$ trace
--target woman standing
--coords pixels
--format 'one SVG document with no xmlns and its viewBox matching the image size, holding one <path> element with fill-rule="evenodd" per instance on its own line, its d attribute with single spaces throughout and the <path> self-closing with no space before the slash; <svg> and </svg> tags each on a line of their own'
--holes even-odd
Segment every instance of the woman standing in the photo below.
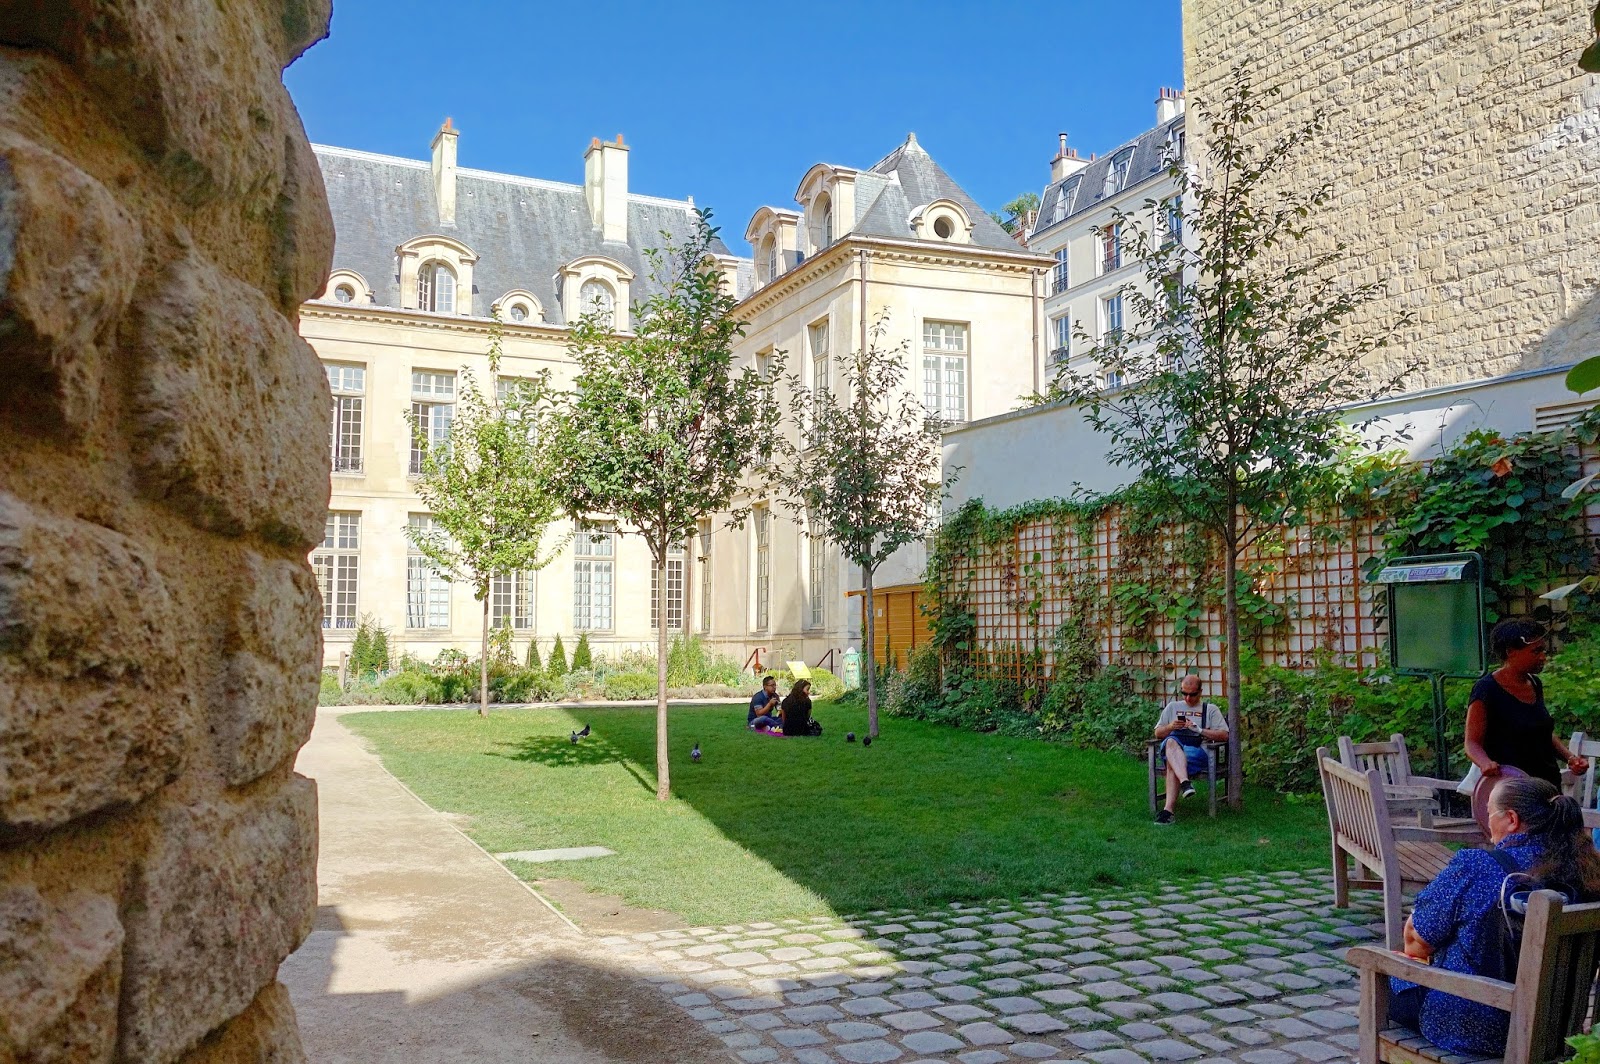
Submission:
<svg viewBox="0 0 1600 1064">
<path fill-rule="evenodd" d="M 1576 775 L 1586 771 L 1588 760 L 1572 753 L 1554 732 L 1553 720 L 1545 705 L 1539 674 L 1546 662 L 1546 630 L 1533 620 L 1516 619 L 1500 622 L 1491 633 L 1492 650 L 1505 662 L 1500 668 L 1482 677 L 1472 689 L 1467 712 L 1465 746 L 1467 755 L 1485 776 L 1484 786 L 1508 765 L 1560 788 L 1560 768 L 1563 761 Z"/>
</svg>

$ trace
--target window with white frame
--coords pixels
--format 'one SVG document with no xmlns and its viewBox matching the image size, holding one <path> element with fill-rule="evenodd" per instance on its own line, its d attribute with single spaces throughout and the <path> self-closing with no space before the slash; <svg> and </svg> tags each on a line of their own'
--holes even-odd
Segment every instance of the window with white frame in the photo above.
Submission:
<svg viewBox="0 0 1600 1064">
<path fill-rule="evenodd" d="M 1182 196 L 1174 196 L 1164 204 L 1163 245 L 1182 243 L 1183 233 Z"/>
<path fill-rule="evenodd" d="M 821 522 L 813 516 L 808 518 L 807 527 L 809 574 L 809 628 L 820 628 L 824 626 L 827 585 L 828 555 L 828 543 L 823 535 Z"/>
<path fill-rule="evenodd" d="M 596 312 L 602 325 L 612 328 L 618 328 L 615 294 L 610 285 L 599 279 L 592 278 L 582 283 L 580 290 L 580 313 L 585 315 Z"/>
<path fill-rule="evenodd" d="M 450 625 L 450 584 L 443 574 L 437 570 L 408 535 L 406 621 L 407 629 L 448 629 Z M 432 533 L 436 528 L 432 515 L 409 514 L 408 525 L 416 533 Z"/>
<path fill-rule="evenodd" d="M 417 305 L 420 310 L 447 314 L 456 312 L 456 275 L 449 265 L 437 260 L 430 260 L 419 267 L 417 277 Z"/>
<path fill-rule="evenodd" d="M 923 321 L 923 394 L 927 416 L 947 423 L 962 422 L 967 419 L 968 327 L 965 323 Z"/>
<path fill-rule="evenodd" d="M 667 617 L 669 630 L 681 631 L 684 627 L 685 566 L 688 552 L 683 544 L 673 544 L 669 546 L 666 564 L 667 584 Z M 660 624 L 659 599 L 660 571 L 652 567 L 650 619 L 652 630 L 658 629 Z"/>
<path fill-rule="evenodd" d="M 491 622 L 492 627 L 508 627 L 519 630 L 534 628 L 534 617 L 533 572 L 512 572 L 492 575 L 490 588 Z"/>
<path fill-rule="evenodd" d="M 755 539 L 756 568 L 755 591 L 756 629 L 764 631 L 769 629 L 771 581 L 770 551 L 771 520 L 769 511 L 765 506 L 755 507 L 752 515 Z"/>
<path fill-rule="evenodd" d="M 1102 336 L 1113 336 L 1123 330 L 1123 296 L 1119 293 L 1104 298 L 1101 304 Z"/>
<path fill-rule="evenodd" d="M 1051 362 L 1064 362 L 1071 356 L 1072 326 L 1070 314 L 1064 314 L 1057 318 L 1053 319 L 1054 344 L 1051 353 Z"/>
<path fill-rule="evenodd" d="M 363 468 L 362 445 L 365 389 L 365 366 L 329 363 L 325 367 L 332 395 L 332 411 L 330 429 L 331 468 L 334 473 L 361 473 Z"/>
<path fill-rule="evenodd" d="M 1055 265 L 1053 269 L 1053 276 L 1052 293 L 1060 293 L 1070 287 L 1069 260 L 1069 250 L 1066 246 L 1055 251 Z"/>
<path fill-rule="evenodd" d="M 608 631 L 613 628 L 614 570 L 616 547 L 616 533 L 608 527 L 593 525 L 580 526 L 575 541 L 574 586 L 573 616 L 575 629 Z"/>
<path fill-rule="evenodd" d="M 1102 375 L 1103 389 L 1107 391 L 1113 391 L 1121 389 L 1127 381 L 1124 372 L 1119 370 L 1107 370 Z"/>
<path fill-rule="evenodd" d="M 1101 260 L 1101 273 L 1109 273 L 1122 267 L 1122 243 L 1120 222 L 1106 226 L 1100 234 Z"/>
<path fill-rule="evenodd" d="M 456 379 L 454 373 L 425 371 L 412 371 L 412 411 L 414 422 L 409 471 L 414 475 L 422 473 L 425 456 L 430 448 L 446 444 L 454 414 L 456 387 Z"/>
<path fill-rule="evenodd" d="M 1133 151 L 1129 150 L 1115 156 L 1108 165 L 1106 175 L 1103 195 L 1108 196 L 1116 194 L 1126 188 L 1133 155 Z"/>
<path fill-rule="evenodd" d="M 807 330 L 812 360 L 812 397 L 811 410 L 810 441 L 814 446 L 819 437 L 823 398 L 828 394 L 830 386 L 830 366 L 828 320 L 824 319 L 809 326 Z"/>
<path fill-rule="evenodd" d="M 820 208 L 819 217 L 819 249 L 827 247 L 833 242 L 833 212 L 830 198 L 823 197 Z"/>
<path fill-rule="evenodd" d="M 355 629 L 357 622 L 360 532 L 360 514 L 352 512 L 328 512 L 325 524 L 325 538 L 320 547 L 312 553 L 311 560 L 323 601 L 322 628 L 327 629 Z"/>
<path fill-rule="evenodd" d="M 765 269 L 764 281 L 769 282 L 775 279 L 778 275 L 778 247 L 775 238 L 769 235 L 763 243 L 763 258 Z"/>
<path fill-rule="evenodd" d="M 699 598 L 700 632 L 707 633 L 711 632 L 712 610 L 712 552 L 711 526 L 709 521 L 701 521 L 697 532 L 699 579 Z"/>
</svg>

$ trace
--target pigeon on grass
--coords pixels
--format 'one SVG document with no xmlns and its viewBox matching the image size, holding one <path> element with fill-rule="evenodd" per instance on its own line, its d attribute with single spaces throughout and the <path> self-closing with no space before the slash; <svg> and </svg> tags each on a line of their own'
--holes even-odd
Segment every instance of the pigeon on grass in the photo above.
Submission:
<svg viewBox="0 0 1600 1064">
<path fill-rule="evenodd" d="M 592 732 L 590 727 L 587 723 L 584 728 L 580 731 L 575 730 L 570 733 L 569 740 L 572 744 L 577 744 L 581 738 L 587 737 Z"/>
<path fill-rule="evenodd" d="M 862 737 L 862 744 L 864 747 L 868 747 L 873 743 L 873 739 L 870 735 Z"/>
<path fill-rule="evenodd" d="M 845 738 L 847 743 L 854 743 L 856 740 L 856 735 L 852 730 L 851 732 L 847 732 Z"/>
<path fill-rule="evenodd" d="M 696 741 L 690 753 L 691 760 L 697 763 L 701 761 L 702 757 L 702 752 L 697 741 Z"/>
</svg>

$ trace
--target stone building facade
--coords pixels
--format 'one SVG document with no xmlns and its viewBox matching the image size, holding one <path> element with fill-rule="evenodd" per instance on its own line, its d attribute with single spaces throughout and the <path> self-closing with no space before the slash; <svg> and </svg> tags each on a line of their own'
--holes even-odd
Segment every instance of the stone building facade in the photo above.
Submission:
<svg viewBox="0 0 1600 1064">
<path fill-rule="evenodd" d="M 1593 37 L 1588 5 L 1562 0 L 1432 0 L 1416 3 L 1376 0 L 1312 6 L 1285 0 L 1240 4 L 1219 0 L 1184 0 L 1185 74 L 1191 101 L 1199 106 L 1220 92 L 1236 63 L 1249 62 L 1259 86 L 1282 94 L 1265 102 L 1257 132 L 1264 138 L 1283 133 L 1323 109 L 1329 129 L 1317 151 L 1303 153 L 1282 179 L 1303 189 L 1330 182 L 1336 195 L 1314 222 L 1318 239 L 1347 243 L 1351 282 L 1384 281 L 1390 297 L 1368 309 L 1369 316 L 1407 309 L 1417 322 L 1392 357 L 1417 357 L 1424 367 L 1406 388 L 1442 387 L 1568 364 L 1593 353 L 1600 340 L 1600 202 L 1594 183 L 1600 168 L 1600 79 L 1577 70 L 1577 58 Z M 1191 118 L 1191 134 L 1203 142 L 1204 132 Z"/>
<path fill-rule="evenodd" d="M 317 592 L 305 555 L 321 539 L 327 489 L 323 433 L 328 391 L 314 354 L 295 333 L 299 304 L 323 288 L 333 234 L 316 165 L 280 73 L 328 29 L 326 0 L 239 0 L 231 3 L 21 2 L 0 5 L 0 1058 L 8 1061 L 287 1062 L 302 1060 L 292 1009 L 275 971 L 310 929 L 315 906 L 316 802 L 314 784 L 292 772 L 295 753 L 310 731 L 318 688 Z"/>
</svg>

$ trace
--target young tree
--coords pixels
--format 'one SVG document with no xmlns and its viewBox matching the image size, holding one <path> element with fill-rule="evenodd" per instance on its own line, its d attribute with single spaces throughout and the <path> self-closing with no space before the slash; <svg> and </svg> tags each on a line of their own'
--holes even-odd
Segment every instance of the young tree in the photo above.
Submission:
<svg viewBox="0 0 1600 1064">
<path fill-rule="evenodd" d="M 657 797 L 665 801 L 670 791 L 667 713 L 667 564 L 670 548 L 693 534 L 700 519 L 719 513 L 743 514 L 732 503 L 745 486 L 745 473 L 771 451 L 772 383 L 751 368 L 735 371 L 732 347 L 745 328 L 733 315 L 737 302 L 712 254 L 716 238 L 709 211 L 700 211 L 693 231 L 676 245 L 663 233 L 664 248 L 647 252 L 655 294 L 634 309 L 634 331 L 618 333 L 610 319 L 593 309 L 574 325 L 569 347 L 579 372 L 562 414 L 555 452 L 563 497 L 574 514 L 606 514 L 618 521 L 620 532 L 641 536 L 650 549 L 657 575 L 658 647 L 657 692 Z"/>
<path fill-rule="evenodd" d="M 407 537 L 438 572 L 467 583 L 482 606 L 482 640 L 480 668 L 480 715 L 487 715 L 491 588 L 494 576 L 542 569 L 560 552 L 563 542 L 541 551 L 547 530 L 562 511 L 552 491 L 544 439 L 552 419 L 552 396 L 547 373 L 520 379 L 503 400 L 480 394 L 469 371 L 464 371 L 457 409 L 445 440 L 426 450 L 415 490 L 431 514 L 431 527 L 408 526 Z M 489 365 L 491 374 L 498 374 L 501 357 L 501 330 L 497 314 L 490 326 Z M 421 443 L 428 442 L 412 417 L 413 432 Z"/>
<path fill-rule="evenodd" d="M 878 736 L 876 668 L 872 661 L 875 644 L 874 573 L 897 549 L 929 533 L 932 513 L 942 497 L 940 428 L 905 384 L 909 371 L 908 342 L 883 347 L 889 323 L 886 312 L 872 325 L 867 349 L 835 357 L 840 388 L 816 394 L 794 383 L 791 400 L 794 423 L 805 425 L 808 433 L 800 448 L 790 444 L 778 478 L 785 491 L 783 503 L 820 529 L 821 534 L 862 570 L 866 617 L 868 733 Z"/>
<path fill-rule="evenodd" d="M 1008 233 L 1014 234 L 1019 227 L 1026 227 L 1032 215 L 1039 207 L 1040 199 L 1037 193 L 1029 191 L 1021 194 L 1004 205 L 1000 212 L 990 212 L 990 217 Z"/>
<path fill-rule="evenodd" d="M 1221 548 L 1229 738 L 1229 801 L 1236 809 L 1241 802 L 1239 560 L 1258 535 L 1292 522 L 1305 507 L 1319 472 L 1340 449 L 1342 406 L 1391 392 L 1411 368 L 1391 357 L 1380 370 L 1375 354 L 1392 343 L 1403 317 L 1368 331 L 1355 325 L 1359 312 L 1382 296 L 1384 284 L 1344 285 L 1348 270 L 1341 245 L 1306 241 L 1314 215 L 1333 193 L 1330 183 L 1305 189 L 1282 176 L 1285 163 L 1322 133 L 1322 115 L 1277 139 L 1265 140 L 1253 130 L 1263 102 L 1276 92 L 1255 90 L 1248 70 L 1240 64 L 1216 108 L 1199 108 L 1206 144 L 1205 165 L 1194 172 L 1173 158 L 1171 173 L 1181 192 L 1174 198 L 1146 202 L 1141 217 L 1118 214 L 1125 245 L 1143 262 L 1145 283 L 1123 287 L 1129 325 L 1094 338 L 1080 332 L 1094 369 L 1059 375 L 1051 392 L 1079 403 L 1092 425 L 1110 439 L 1109 461 L 1139 470 L 1138 488 L 1178 521 L 1212 537 Z"/>
</svg>

